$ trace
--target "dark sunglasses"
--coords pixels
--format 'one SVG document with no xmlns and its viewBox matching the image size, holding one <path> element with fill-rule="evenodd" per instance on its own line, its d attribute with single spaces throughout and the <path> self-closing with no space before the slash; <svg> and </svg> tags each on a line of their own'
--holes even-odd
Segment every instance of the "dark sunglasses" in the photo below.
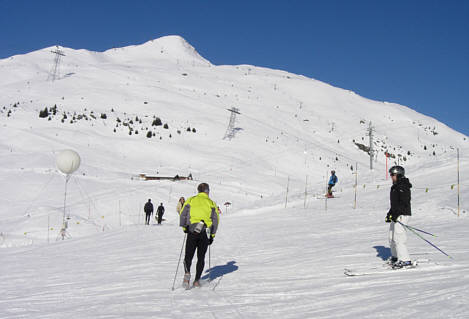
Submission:
<svg viewBox="0 0 469 319">
<path fill-rule="evenodd" d="M 390 176 L 396 176 L 398 175 L 394 173 L 390 173 Z"/>
</svg>

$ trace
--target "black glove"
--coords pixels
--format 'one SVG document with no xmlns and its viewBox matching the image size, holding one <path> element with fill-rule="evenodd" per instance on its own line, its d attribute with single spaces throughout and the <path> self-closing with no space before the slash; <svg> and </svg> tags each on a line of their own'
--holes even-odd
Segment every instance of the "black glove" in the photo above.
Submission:
<svg viewBox="0 0 469 319">
<path fill-rule="evenodd" d="M 391 218 L 393 222 L 395 222 L 396 224 L 398 217 L 399 219 L 400 214 L 399 216 L 395 216 L 394 218 L 394 216 Z"/>
<path fill-rule="evenodd" d="M 184 227 L 183 230 L 183 232 L 187 234 L 189 231 L 189 227 Z"/>
<path fill-rule="evenodd" d="M 208 242 L 208 245 L 211 245 L 213 243 L 214 239 L 215 238 L 211 237 Z"/>
<path fill-rule="evenodd" d="M 387 223 L 391 223 L 389 222 L 394 221 L 392 216 L 391 212 L 388 212 L 386 216 L 385 221 Z"/>
</svg>

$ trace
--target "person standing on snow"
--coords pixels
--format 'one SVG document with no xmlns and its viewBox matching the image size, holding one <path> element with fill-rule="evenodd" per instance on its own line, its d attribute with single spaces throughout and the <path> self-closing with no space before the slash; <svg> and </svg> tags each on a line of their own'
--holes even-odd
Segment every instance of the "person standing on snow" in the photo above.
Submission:
<svg viewBox="0 0 469 319">
<path fill-rule="evenodd" d="M 190 271 L 192 260 L 197 249 L 197 262 L 195 279 L 193 283 L 193 287 L 200 287 L 200 280 L 205 264 L 205 256 L 208 246 L 212 244 L 218 228 L 219 220 L 219 216 L 216 203 L 209 198 L 209 184 L 203 183 L 197 187 L 198 194 L 188 199 L 180 212 L 180 225 L 187 234 L 184 263 L 185 273 L 183 282 L 183 286 L 189 290 L 191 274 Z"/>
<path fill-rule="evenodd" d="M 405 176 L 405 169 L 400 166 L 392 166 L 389 171 L 393 184 L 390 193 L 390 209 L 386 216 L 385 222 L 391 223 L 390 227 L 389 236 L 391 251 L 390 263 L 394 269 L 398 269 L 412 265 L 406 245 L 407 237 L 405 226 L 402 226 L 408 224 L 411 214 L 411 191 L 412 185 Z"/>
<path fill-rule="evenodd" d="M 148 201 L 145 205 L 144 207 L 144 211 L 146 215 L 146 219 L 145 224 L 148 225 L 149 225 L 151 216 L 153 213 L 154 208 L 152 202 L 151 204 L 151 199 L 148 199 Z"/>
<path fill-rule="evenodd" d="M 335 174 L 335 170 L 332 170 L 331 172 L 331 176 L 328 183 L 328 192 L 326 196 L 330 198 L 332 198 L 334 197 L 332 193 L 332 189 L 338 181 L 338 179 L 336 175 Z"/>
<path fill-rule="evenodd" d="M 181 197 L 178 202 L 176 209 L 178 214 L 180 214 L 182 208 L 185 202 L 185 198 L 183 197 Z"/>
<path fill-rule="evenodd" d="M 159 207 L 157 209 L 157 220 L 158 224 L 161 224 L 163 215 L 164 215 L 165 209 L 163 205 L 163 203 L 160 203 Z"/>
</svg>

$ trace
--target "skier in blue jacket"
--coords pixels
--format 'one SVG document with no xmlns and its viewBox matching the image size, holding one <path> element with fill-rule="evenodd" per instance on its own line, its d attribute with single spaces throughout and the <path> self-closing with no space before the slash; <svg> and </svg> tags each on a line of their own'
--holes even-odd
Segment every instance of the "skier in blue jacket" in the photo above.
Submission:
<svg viewBox="0 0 469 319">
<path fill-rule="evenodd" d="M 328 183 L 328 192 L 326 196 L 329 198 L 333 198 L 334 197 L 332 193 L 332 189 L 338 181 L 338 179 L 336 175 L 335 174 L 335 170 L 332 170 L 331 172 L 331 176 Z"/>
</svg>

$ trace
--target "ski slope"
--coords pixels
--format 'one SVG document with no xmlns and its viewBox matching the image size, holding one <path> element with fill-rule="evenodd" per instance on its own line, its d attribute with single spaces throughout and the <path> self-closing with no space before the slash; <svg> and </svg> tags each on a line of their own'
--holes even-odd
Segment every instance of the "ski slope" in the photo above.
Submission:
<svg viewBox="0 0 469 319">
<path fill-rule="evenodd" d="M 342 270 L 346 266 L 379 265 L 386 256 L 386 225 L 383 221 L 385 204 L 373 208 L 353 210 L 341 200 L 351 200 L 351 194 L 342 194 L 341 199 L 329 200 L 327 213 L 324 209 L 322 201 L 315 201 L 305 210 L 298 201 L 292 208 L 273 207 L 229 213 L 223 216 L 219 233 L 211 249 L 212 281 L 208 286 L 188 291 L 179 288 L 172 292 L 171 288 L 183 234 L 177 226 L 175 212 L 167 212 L 167 222 L 160 226 L 133 225 L 76 239 L 29 247 L 2 250 L 1 278 L 4 292 L 0 307 L 3 318 L 60 318 L 68 316 L 80 318 L 184 318 L 190 313 L 198 317 L 231 318 L 377 318 L 391 318 L 397 316 L 404 318 L 466 318 L 469 312 L 465 296 L 469 288 L 467 246 L 462 238 L 467 234 L 468 221 L 449 214 L 430 218 L 418 212 L 412 223 L 441 235 L 434 242 L 453 256 L 455 260 L 450 260 L 417 238 L 409 235 L 409 248 L 412 256 L 427 258 L 438 264 L 425 264 L 414 270 L 401 272 L 397 271 L 368 277 L 345 277 Z M 366 195 L 371 198 L 379 195 L 376 191 Z M 182 277 L 178 276 L 177 286 L 181 285 Z"/>
<path fill-rule="evenodd" d="M 138 45 L 98 52 L 65 48 L 58 81 L 46 81 L 53 62 L 52 47 L 0 61 L 0 121 L 0 194 L 0 277 L 3 293 L 0 302 L 0 318 L 182 318 L 194 313 L 198 317 L 231 318 L 416 318 L 468 318 L 469 308 L 464 298 L 469 287 L 467 247 L 468 223 L 467 215 L 469 146 L 467 137 L 405 106 L 369 100 L 351 92 L 303 76 L 252 66 L 217 66 L 200 56 L 192 46 L 176 35 Z M 178 227 L 175 207 L 180 196 L 191 197 L 200 181 L 211 184 L 211 196 L 223 210 L 219 232 L 211 250 L 212 282 L 201 289 L 187 291 L 171 288 L 184 234 Z M 387 211 L 390 181 L 385 179 L 385 150 L 394 156 L 388 164 L 403 163 L 413 184 L 411 224 L 440 236 L 429 239 L 454 258 L 450 259 L 409 233 L 409 250 L 413 258 L 430 260 L 416 269 L 359 277 L 345 277 L 343 268 L 380 266 L 389 254 L 385 216 Z M 55 169 L 55 154 L 68 147 L 79 152 L 83 164 L 67 185 L 68 240 L 57 240 L 63 217 L 64 177 Z M 143 205 L 148 198 L 167 206 L 164 225 L 143 226 Z M 377 152 L 373 171 L 368 170 L 369 156 L 356 144 L 368 145 L 367 130 L 370 120 L 375 129 L 374 147 Z M 331 168 L 340 176 L 335 199 L 324 200 L 325 184 Z M 194 181 L 142 181 L 137 176 L 142 173 L 158 176 L 193 175 Z M 224 139 L 231 107 L 239 108 L 234 139 Z M 456 149 L 460 150 L 460 211 L 457 215 Z M 39 111 L 57 105 L 57 114 L 39 119 Z M 151 125 L 157 116 L 168 128 Z M 182 282 L 182 268 L 178 271 L 177 286 Z"/>
</svg>

